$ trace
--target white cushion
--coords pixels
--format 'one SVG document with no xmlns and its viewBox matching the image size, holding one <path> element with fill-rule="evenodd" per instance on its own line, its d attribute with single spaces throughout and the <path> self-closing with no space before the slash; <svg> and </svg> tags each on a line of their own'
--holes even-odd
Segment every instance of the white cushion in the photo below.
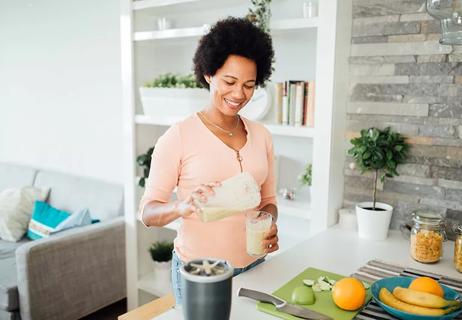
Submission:
<svg viewBox="0 0 462 320">
<path fill-rule="evenodd" d="M 0 238 L 9 241 L 17 241 L 21 239 L 27 230 L 32 213 L 35 200 L 45 201 L 49 193 L 49 189 L 43 187 L 42 189 L 28 186 L 29 187 L 7 189 L 0 192 Z"/>
</svg>

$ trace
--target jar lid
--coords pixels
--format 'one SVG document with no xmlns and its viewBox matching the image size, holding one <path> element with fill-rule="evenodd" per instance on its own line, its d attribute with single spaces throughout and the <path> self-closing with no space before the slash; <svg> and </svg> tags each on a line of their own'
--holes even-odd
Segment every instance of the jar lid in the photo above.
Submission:
<svg viewBox="0 0 462 320">
<path fill-rule="evenodd" d="M 455 229 L 455 230 L 458 234 L 462 235 L 462 225 L 458 225 Z"/>
<path fill-rule="evenodd" d="M 421 223 L 435 225 L 440 225 L 443 220 L 444 219 L 442 215 L 438 213 L 430 211 L 431 210 L 418 210 L 413 213 L 413 221 L 417 223 Z"/>
</svg>

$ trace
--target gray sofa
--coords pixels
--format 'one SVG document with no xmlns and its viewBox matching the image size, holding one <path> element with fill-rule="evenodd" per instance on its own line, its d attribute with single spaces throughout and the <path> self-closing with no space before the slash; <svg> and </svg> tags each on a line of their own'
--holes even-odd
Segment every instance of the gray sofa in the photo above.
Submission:
<svg viewBox="0 0 462 320">
<path fill-rule="evenodd" d="M 11 187 L 32 186 L 52 188 L 47 202 L 56 208 L 73 211 L 83 208 L 89 208 L 92 217 L 102 221 L 88 226 L 67 230 L 45 239 L 30 241 L 25 238 L 16 243 L 0 240 L 0 320 L 20 319 L 25 320 L 51 319 L 67 320 L 78 319 L 125 297 L 126 293 L 125 252 L 125 227 L 123 217 L 123 187 L 97 180 L 10 164 L 0 163 L 0 191 Z"/>
</svg>

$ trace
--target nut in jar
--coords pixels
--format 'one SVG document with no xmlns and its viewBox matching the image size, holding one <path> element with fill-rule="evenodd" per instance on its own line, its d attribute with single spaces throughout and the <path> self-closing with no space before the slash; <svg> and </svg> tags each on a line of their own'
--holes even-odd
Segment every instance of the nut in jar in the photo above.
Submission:
<svg viewBox="0 0 462 320">
<path fill-rule="evenodd" d="M 454 247 L 454 264 L 457 271 L 462 272 L 462 225 L 459 225 L 456 229 L 457 236 L 455 240 Z"/>
<path fill-rule="evenodd" d="M 434 263 L 439 261 L 443 254 L 443 242 L 446 237 L 444 229 L 443 217 L 439 214 L 428 211 L 417 211 L 413 213 L 413 224 L 410 239 L 410 253 L 414 260 L 424 263 Z"/>
</svg>

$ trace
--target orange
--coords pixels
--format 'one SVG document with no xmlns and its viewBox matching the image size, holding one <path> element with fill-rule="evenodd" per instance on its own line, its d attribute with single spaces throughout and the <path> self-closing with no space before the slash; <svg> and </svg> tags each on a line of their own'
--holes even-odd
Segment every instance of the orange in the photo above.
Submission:
<svg viewBox="0 0 462 320">
<path fill-rule="evenodd" d="M 344 278 L 336 282 L 332 290 L 332 298 L 334 302 L 339 308 L 350 311 L 356 310 L 363 306 L 365 302 L 366 295 L 366 291 L 362 282 L 357 279 L 353 278 Z"/>
<path fill-rule="evenodd" d="M 437 281 L 429 277 L 418 277 L 413 280 L 409 286 L 409 289 L 425 292 L 436 295 L 440 297 L 444 298 L 444 291 Z"/>
</svg>

